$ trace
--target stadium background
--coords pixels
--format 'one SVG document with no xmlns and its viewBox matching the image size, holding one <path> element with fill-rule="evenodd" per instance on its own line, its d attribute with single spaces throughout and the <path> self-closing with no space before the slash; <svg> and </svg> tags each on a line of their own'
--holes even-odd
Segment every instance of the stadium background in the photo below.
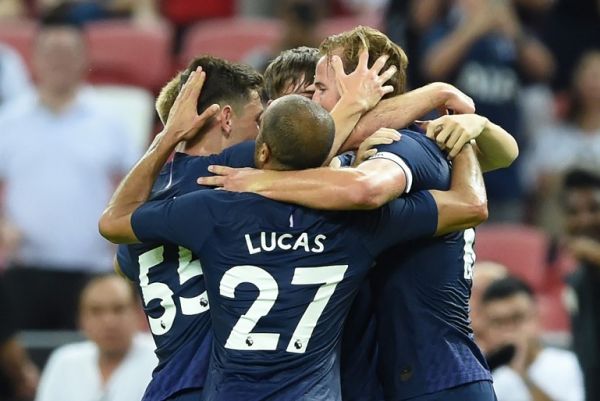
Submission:
<svg viewBox="0 0 600 401">
<path fill-rule="evenodd" d="M 234 61 L 248 62 L 260 70 L 281 50 L 302 45 L 317 46 L 322 38 L 362 24 L 381 29 L 406 50 L 410 59 L 409 80 L 412 88 L 437 80 L 450 82 L 475 97 L 450 74 L 444 75 L 426 65 L 428 38 L 452 16 L 455 0 L 338 0 L 323 1 L 297 0 L 116 0 L 98 1 L 38 0 L 0 0 L 0 43 L 15 50 L 23 60 L 26 73 L 36 82 L 31 72 L 33 43 L 40 19 L 50 12 L 82 27 L 86 38 L 89 61 L 87 80 L 96 86 L 108 109 L 124 121 L 139 153 L 161 126 L 152 108 L 154 99 L 163 84 L 195 55 L 207 53 Z M 515 69 L 518 85 L 515 98 L 521 117 L 516 135 L 521 149 L 519 160 L 514 167 L 516 181 L 500 180 L 490 198 L 490 221 L 478 230 L 476 246 L 478 261 L 493 261 L 503 264 L 511 274 L 523 279 L 534 288 L 540 306 L 545 342 L 567 348 L 571 343 L 567 277 L 577 270 L 577 257 L 568 250 L 560 204 L 561 180 L 565 172 L 579 167 L 600 174 L 600 0 L 512 0 L 515 18 L 523 35 L 536 40 L 548 51 L 549 59 L 544 59 L 545 66 L 530 74 Z M 80 338 L 76 332 L 27 330 L 19 336 L 36 363 L 41 365 L 53 347 Z M 572 117 L 583 103 L 592 104 L 587 126 Z M 2 270 L 9 268 L 10 260 L 0 246 L 0 265 Z M 585 69 L 577 67 L 585 55 L 587 62 Z M 9 99 L 0 99 L 0 107 L 5 107 Z"/>
</svg>

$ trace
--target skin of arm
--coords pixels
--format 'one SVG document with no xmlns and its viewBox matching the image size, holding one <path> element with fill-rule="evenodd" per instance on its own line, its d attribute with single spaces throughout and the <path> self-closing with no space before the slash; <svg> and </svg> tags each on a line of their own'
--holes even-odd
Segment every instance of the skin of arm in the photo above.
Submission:
<svg viewBox="0 0 600 401">
<path fill-rule="evenodd" d="M 420 117 L 439 108 L 451 109 L 458 113 L 473 113 L 475 109 L 473 100 L 450 84 L 439 82 L 435 82 L 416 89 L 398 96 L 382 100 L 361 118 L 356 126 L 350 139 L 343 145 L 345 150 L 358 148 L 361 142 L 380 128 L 387 127 L 398 129 L 404 128 Z"/>
<path fill-rule="evenodd" d="M 154 182 L 162 167 L 176 147 L 179 142 L 192 139 L 198 131 L 219 109 L 219 105 L 213 105 L 207 108 L 201 115 L 197 115 L 196 107 L 200 92 L 205 79 L 205 74 L 199 67 L 190 77 L 178 96 L 173 106 L 165 129 L 157 135 L 147 152 L 120 183 L 99 221 L 99 230 L 102 236 L 113 243 L 132 243 L 139 242 L 134 233 L 131 224 L 131 217 L 134 211 L 148 199 Z"/>
<path fill-rule="evenodd" d="M 253 184 L 239 190 L 255 192 L 272 199 L 297 204 L 316 209 L 339 210 L 375 209 L 400 196 L 406 188 L 406 177 L 403 170 L 395 162 L 385 159 L 372 159 L 363 163 L 357 168 L 334 169 L 323 168 L 293 172 L 279 172 L 273 171 L 259 172 L 261 180 L 248 179 Z M 472 145 L 466 144 L 464 150 L 456 157 L 453 168 L 451 186 L 448 191 L 430 191 L 438 207 L 438 228 L 435 235 L 441 235 L 477 225 L 486 220 L 488 216 L 486 192 L 480 168 Z M 225 176 L 204 178 L 203 183 L 213 185 L 225 177 L 234 177 L 241 172 L 246 171 L 251 174 L 258 174 L 255 170 L 239 170 L 218 166 L 212 166 L 211 171 Z M 227 187 L 227 183 L 220 182 Z"/>
<path fill-rule="evenodd" d="M 430 191 L 436 202 L 438 209 L 438 227 L 435 235 L 440 235 L 473 227 L 488 219 L 487 198 L 482 174 L 473 147 L 468 144 L 465 148 L 454 160 L 450 191 L 440 191 L 434 190 Z"/>
</svg>

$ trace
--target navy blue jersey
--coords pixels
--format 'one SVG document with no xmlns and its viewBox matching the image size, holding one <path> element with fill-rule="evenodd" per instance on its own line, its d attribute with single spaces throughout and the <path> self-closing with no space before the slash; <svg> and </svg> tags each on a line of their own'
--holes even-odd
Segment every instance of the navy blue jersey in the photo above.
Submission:
<svg viewBox="0 0 600 401">
<path fill-rule="evenodd" d="M 136 284 L 142 298 L 146 315 L 155 341 L 159 362 L 144 396 L 144 401 L 160 401 L 181 390 L 203 387 L 207 371 L 212 341 L 210 326 L 209 306 L 201 264 L 188 248 L 154 241 L 141 244 L 119 246 L 117 256 L 122 272 Z M 207 168 L 209 164 L 220 164 L 235 167 L 251 167 L 253 163 L 254 142 L 231 147 L 221 154 L 204 157 L 192 157 L 177 152 L 172 162 L 165 165 L 154 184 L 150 199 L 156 200 L 167 199 L 203 188 L 196 183 L 197 177 L 209 175 Z"/>
<path fill-rule="evenodd" d="M 376 211 L 351 213 L 319 212 L 293 205 L 276 202 L 254 194 L 219 191 L 200 191 L 165 201 L 150 202 L 140 207 L 132 216 L 132 227 L 141 241 L 172 242 L 191 250 L 201 258 L 210 302 L 214 336 L 211 363 L 203 394 L 206 400 L 294 400 L 340 400 L 338 346 L 344 320 L 354 297 L 376 255 L 394 243 L 413 238 L 432 235 L 437 225 L 437 209 L 430 193 L 423 192 L 395 201 Z"/>
<path fill-rule="evenodd" d="M 452 233 L 442 237 L 416 240 L 397 245 L 380 255 L 377 260 L 378 268 L 373 271 L 371 283 L 373 290 L 379 354 L 379 365 L 378 372 L 384 388 L 385 399 L 390 401 L 403 400 L 472 382 L 491 379 L 485 360 L 474 342 L 469 317 L 469 302 L 475 256 L 473 250 L 474 230 L 470 229 L 463 232 Z M 389 145 L 379 146 L 376 158 L 388 158 L 408 170 L 407 180 L 410 191 L 425 189 L 447 190 L 450 185 L 450 164 L 434 142 L 423 135 L 409 130 L 402 130 L 402 139 Z"/>
</svg>

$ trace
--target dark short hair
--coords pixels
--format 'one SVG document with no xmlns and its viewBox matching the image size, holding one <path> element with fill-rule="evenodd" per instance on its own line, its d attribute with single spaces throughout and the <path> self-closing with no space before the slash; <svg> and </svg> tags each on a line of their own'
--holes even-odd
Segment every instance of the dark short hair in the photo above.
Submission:
<svg viewBox="0 0 600 401">
<path fill-rule="evenodd" d="M 184 71 L 180 74 L 179 83 L 168 88 L 168 92 L 163 94 L 166 100 L 160 107 L 158 111 L 162 121 L 166 122 L 170 110 L 181 88 L 187 81 L 192 71 L 201 66 L 206 75 L 206 79 L 198 103 L 197 109 L 199 114 L 212 104 L 229 104 L 234 107 L 238 107 L 249 101 L 252 90 L 259 91 L 263 83 L 263 77 L 251 67 L 244 64 L 230 62 L 213 56 L 205 55 L 194 59 Z"/>
<path fill-rule="evenodd" d="M 563 183 L 563 187 L 566 191 L 574 189 L 600 189 L 600 175 L 595 174 L 589 171 L 581 169 L 576 169 L 568 172 L 564 177 Z"/>
<path fill-rule="evenodd" d="M 516 295 L 522 294 L 526 295 L 533 300 L 534 298 L 534 293 L 531 287 L 523 281 L 515 277 L 511 276 L 492 282 L 482 295 L 482 303 L 485 304 L 495 301 L 510 298 Z"/>
<path fill-rule="evenodd" d="M 284 91 L 289 85 L 298 86 L 306 83 L 310 83 L 314 82 L 314 76 L 317 63 L 320 57 L 319 49 L 303 46 L 281 52 L 267 67 L 264 74 L 265 87 L 265 91 L 268 98 L 273 100 L 282 96 Z"/>
<path fill-rule="evenodd" d="M 297 170 L 320 167 L 326 160 L 333 144 L 335 133 L 335 125 L 329 113 L 319 105 L 302 96 L 293 94 L 282 97 L 271 104 L 263 114 L 260 139 L 269 146 L 273 158 L 286 169 Z"/>
</svg>

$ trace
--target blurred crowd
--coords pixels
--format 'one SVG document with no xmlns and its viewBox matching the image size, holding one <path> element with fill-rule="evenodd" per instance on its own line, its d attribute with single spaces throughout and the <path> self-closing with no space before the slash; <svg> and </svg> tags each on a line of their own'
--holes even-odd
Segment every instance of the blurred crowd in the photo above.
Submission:
<svg viewBox="0 0 600 401">
<path fill-rule="evenodd" d="M 261 71 L 282 50 L 303 46 L 317 47 L 325 35 L 360 23 L 381 29 L 406 50 L 409 57 L 409 86 L 415 88 L 437 80 L 451 83 L 474 99 L 478 113 L 507 129 L 519 141 L 520 157 L 514 165 L 486 176 L 491 221 L 483 228 L 473 292 L 473 329 L 493 368 L 499 400 L 600 400 L 600 344 L 600 199 L 600 0 L 284 0 L 0 0 L 0 317 L 0 399 L 33 399 L 40 374 L 16 336 L 21 331 L 82 329 L 89 341 L 57 350 L 50 359 L 38 390 L 38 400 L 83 400 L 77 393 L 58 395 L 69 370 L 89 365 L 88 377 L 74 391 L 113 392 L 129 400 L 140 389 L 120 388 L 134 381 L 146 383 L 153 360 L 152 348 L 135 335 L 138 312 L 129 290 L 107 276 L 89 279 L 112 271 L 113 249 L 97 235 L 96 221 L 115 186 L 144 150 L 148 140 L 160 127 L 152 102 L 159 89 L 187 59 L 192 34 L 206 28 L 217 38 L 226 21 L 258 20 L 264 23 L 242 33 L 249 38 L 270 32 L 269 20 L 277 27 L 275 39 L 233 54 Z M 139 32 L 170 31 L 161 60 L 134 59 L 136 68 L 147 73 L 164 66 L 145 81 L 138 74 L 107 77 L 97 66 L 102 53 L 93 49 L 91 30 L 108 21 L 133 26 Z M 35 25 L 32 40 L 20 48 L 10 39 L 16 26 Z M 505 248 L 490 238 L 499 226 Z M 110 60 L 111 42 L 98 42 Z M 539 270 L 540 280 L 531 279 Z"/>
</svg>

